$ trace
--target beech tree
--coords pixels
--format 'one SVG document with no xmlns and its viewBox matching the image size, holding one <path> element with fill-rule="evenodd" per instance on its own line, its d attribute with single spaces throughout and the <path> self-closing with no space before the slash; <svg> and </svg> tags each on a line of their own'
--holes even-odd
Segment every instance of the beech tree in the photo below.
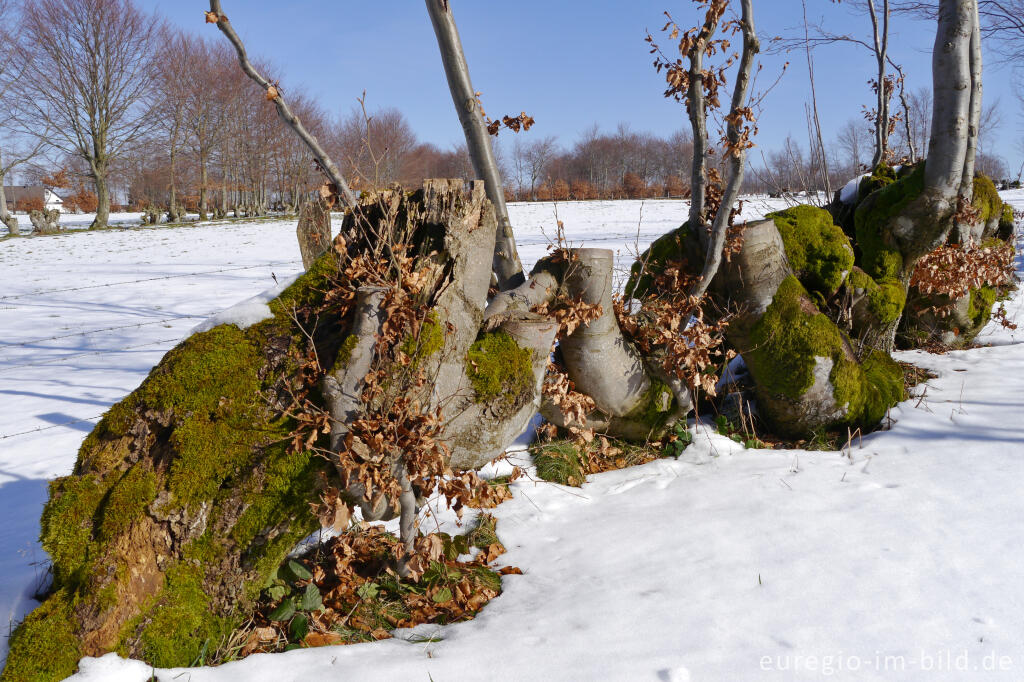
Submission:
<svg viewBox="0 0 1024 682">
<path fill-rule="evenodd" d="M 10 96 L 23 73 L 17 60 L 17 52 L 21 43 L 20 33 L 9 29 L 16 21 L 13 3 L 9 0 L 0 0 L 0 224 L 6 226 L 10 235 L 17 237 L 20 233 L 17 218 L 8 211 L 6 198 L 3 187 L 7 177 L 18 167 L 33 159 L 40 152 L 41 144 L 38 139 L 34 141 L 18 129 L 16 111 Z"/>
<path fill-rule="evenodd" d="M 97 215 L 90 228 L 106 228 L 110 207 L 110 173 L 113 162 L 133 143 L 139 140 L 154 126 L 152 89 L 155 78 L 155 59 L 162 30 L 158 20 L 141 12 L 130 0 L 26 0 L 19 29 L 24 41 L 18 56 L 22 75 L 17 84 L 17 98 L 25 116 L 37 129 L 46 131 L 46 143 L 58 151 L 81 158 L 86 164 L 98 198 Z"/>
</svg>

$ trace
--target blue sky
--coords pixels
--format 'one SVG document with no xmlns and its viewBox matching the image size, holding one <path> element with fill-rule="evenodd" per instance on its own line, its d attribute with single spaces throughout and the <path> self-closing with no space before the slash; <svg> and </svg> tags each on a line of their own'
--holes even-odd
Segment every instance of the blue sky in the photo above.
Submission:
<svg viewBox="0 0 1024 682">
<path fill-rule="evenodd" d="M 492 116 L 525 110 L 538 121 L 528 135 L 556 135 L 562 144 L 571 144 L 580 132 L 595 123 L 610 132 L 622 121 L 635 130 L 666 134 L 688 124 L 681 106 L 662 98 L 663 80 L 652 68 L 644 33 L 657 31 L 664 23 L 663 11 L 670 10 L 681 25 L 693 24 L 698 16 L 690 0 L 522 0 L 506 3 L 478 0 L 451 0 L 476 89 L 482 92 L 485 107 Z M 330 111 L 347 113 L 366 89 L 370 108 L 395 106 L 403 111 L 420 137 L 446 148 L 463 138 L 445 82 L 432 29 L 422 0 L 293 0 L 287 4 L 271 0 L 223 0 L 224 10 L 246 42 L 251 55 L 271 60 L 280 70 L 284 87 L 300 85 Z M 874 65 L 870 53 L 860 48 L 835 44 L 814 52 L 819 108 L 827 140 L 848 120 L 861 117 L 861 108 L 874 98 L 867 85 Z M 787 59 L 792 63 L 780 83 L 765 99 L 757 144 L 765 150 L 777 149 L 790 132 L 806 148 L 805 102 L 810 100 L 805 59 L 802 52 L 786 56 L 764 55 L 760 85 L 769 85 Z M 930 52 L 935 30 L 932 23 L 895 18 L 890 47 L 893 59 L 904 66 L 911 89 L 931 85 Z M 998 150 L 1015 174 L 1024 157 L 1019 148 L 1019 104 L 1011 91 L 1009 69 L 996 67 L 987 59 L 984 79 L 986 103 L 999 99 L 1003 116 Z M 765 46 L 771 37 L 801 27 L 800 3 L 795 0 L 756 0 L 756 26 Z M 203 12 L 209 6 L 201 0 L 139 0 L 141 7 L 158 11 L 177 26 L 221 39 L 215 27 L 203 24 Z M 869 19 L 826 0 L 808 0 L 809 19 L 822 21 L 833 30 L 869 38 Z"/>
</svg>

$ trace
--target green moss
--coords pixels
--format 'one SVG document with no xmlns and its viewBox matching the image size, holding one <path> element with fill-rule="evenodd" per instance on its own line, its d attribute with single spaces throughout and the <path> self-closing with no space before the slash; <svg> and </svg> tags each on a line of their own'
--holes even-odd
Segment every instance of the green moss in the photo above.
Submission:
<svg viewBox="0 0 1024 682">
<path fill-rule="evenodd" d="M 332 249 L 317 259 L 311 267 L 275 299 L 269 303 L 269 307 L 274 315 L 290 316 L 293 311 L 317 303 L 330 286 L 330 281 L 339 273 L 338 260 Z"/>
<path fill-rule="evenodd" d="M 968 314 L 973 324 L 974 328 L 979 329 L 987 322 L 991 315 L 991 310 L 995 303 L 997 297 L 997 293 L 995 289 L 987 285 L 970 291 L 970 296 L 968 310 Z"/>
<path fill-rule="evenodd" d="M 14 631 L 9 641 L 9 651 L 6 666 L 0 674 L 0 682 L 45 682 L 61 680 L 72 675 L 77 668 L 82 653 L 76 633 L 76 628 L 72 608 L 72 597 L 68 591 L 62 590 L 53 594 L 30 614 Z"/>
<path fill-rule="evenodd" d="M 168 486 L 178 504 L 184 506 L 211 499 L 226 479 L 246 464 L 253 454 L 253 446 L 260 441 L 262 434 L 255 430 L 249 431 L 231 427 L 219 419 L 197 413 L 182 422 L 170 438 L 179 454 L 171 464 Z"/>
<path fill-rule="evenodd" d="M 172 411 L 183 417 L 190 413 L 237 412 L 238 405 L 224 403 L 233 401 L 255 402 L 261 389 L 258 371 L 264 361 L 256 346 L 246 333 L 233 325 L 221 325 L 208 331 L 195 334 L 168 353 L 164 360 L 135 393 L 132 400 L 163 411 Z"/>
<path fill-rule="evenodd" d="M 531 452 L 538 476 L 543 479 L 564 485 L 579 486 L 586 480 L 583 458 L 574 444 L 568 441 L 554 441 L 535 447 Z"/>
<path fill-rule="evenodd" d="M 182 667 L 196 664 L 204 651 L 213 652 L 224 638 L 232 631 L 234 624 L 231 619 L 218 616 L 210 612 L 208 598 L 203 589 L 202 573 L 199 567 L 179 563 L 166 571 L 167 584 L 156 600 L 156 604 L 148 613 L 136 635 L 139 640 L 139 649 L 147 663 L 156 667 Z"/>
<path fill-rule="evenodd" d="M 101 421 L 102 426 L 101 433 L 118 436 L 127 434 L 136 417 L 134 410 L 136 405 L 136 401 L 133 396 L 129 396 L 110 408 Z"/>
<path fill-rule="evenodd" d="M 908 204 L 920 195 L 924 187 L 924 163 L 917 165 L 909 174 L 868 195 L 858 207 L 855 214 L 855 221 L 857 242 L 862 254 L 862 267 L 874 280 L 897 279 L 903 270 L 903 257 L 889 234 L 890 221 L 902 212 Z"/>
<path fill-rule="evenodd" d="M 898 320 L 906 303 L 906 291 L 901 283 L 895 280 L 884 280 L 876 286 L 870 289 L 868 296 L 868 308 L 882 326 L 892 324 Z"/>
<path fill-rule="evenodd" d="M 514 338 L 504 331 L 500 331 L 482 335 L 470 348 L 467 354 L 467 373 L 476 393 L 478 402 L 488 402 L 504 396 L 514 400 L 531 390 L 534 379 L 533 375 L 531 351 L 519 347 Z"/>
<path fill-rule="evenodd" d="M 65 585 L 76 586 L 87 576 L 89 563 L 96 548 L 93 538 L 93 528 L 95 519 L 106 490 L 97 476 L 91 474 L 81 477 L 71 476 L 58 479 L 52 482 L 49 488 L 50 496 L 41 518 L 41 543 L 53 561 L 54 585 L 60 587 Z"/>
<path fill-rule="evenodd" d="M 358 337 L 354 334 L 350 334 L 345 339 L 339 349 L 332 369 L 332 372 L 344 367 L 351 360 L 351 356 L 358 341 Z"/>
<path fill-rule="evenodd" d="M 134 400 L 161 411 L 173 413 L 180 421 L 170 438 L 178 453 L 171 465 L 168 487 L 179 504 L 186 505 L 211 497 L 229 474 L 246 464 L 254 446 L 266 437 L 257 426 L 266 421 L 267 405 L 261 395 L 260 371 L 265 361 L 250 335 L 232 325 L 221 325 L 211 330 L 194 335 L 170 352 L 133 396 Z"/>
<path fill-rule="evenodd" d="M 1007 240 L 1013 232 L 1015 224 L 1014 214 L 1012 206 L 1008 203 L 1004 203 L 1002 207 L 999 225 L 999 231 L 1001 235 L 1003 234 L 1007 235 Z"/>
<path fill-rule="evenodd" d="M 841 354 L 843 343 L 841 334 L 835 324 L 813 306 L 805 289 L 793 275 L 780 284 L 772 303 L 753 328 L 751 337 L 753 350 L 748 353 L 750 367 L 759 386 L 769 391 L 796 399 L 808 390 L 814 383 L 815 357 L 832 357 Z"/>
<path fill-rule="evenodd" d="M 668 385 L 656 379 L 651 379 L 650 386 L 637 406 L 625 416 L 625 420 L 637 421 L 649 426 L 653 429 L 663 426 L 676 405 L 675 397 Z"/>
<path fill-rule="evenodd" d="M 444 335 L 442 326 L 438 319 L 436 311 L 431 310 L 423 321 L 417 336 L 410 335 L 405 338 L 400 347 L 401 351 L 411 358 L 414 366 L 426 358 L 441 350 L 444 344 Z"/>
<path fill-rule="evenodd" d="M 271 408 L 273 392 L 297 374 L 297 352 L 305 342 L 291 319 L 291 309 L 317 300 L 335 269 L 331 260 L 323 258 L 281 301 L 273 304 L 278 316 L 242 331 L 228 324 L 193 336 L 168 353 L 137 391 L 111 409 L 84 443 L 73 476 L 53 482 L 43 515 L 41 541 L 53 560 L 54 586 L 74 602 L 75 609 L 62 612 L 73 632 L 78 614 L 101 613 L 121 596 L 132 567 L 117 562 L 111 541 L 123 534 L 163 489 L 172 492 L 174 505 L 209 504 L 208 534 L 183 549 L 183 559 L 169 568 L 162 592 L 138 606 L 138 616 L 123 627 L 118 650 L 158 666 L 190 665 L 206 651 L 213 652 L 234 624 L 233 616 L 211 612 L 213 597 L 234 589 L 242 608 L 297 541 L 318 527 L 308 505 L 318 472 L 331 465 L 306 453 L 290 455 L 286 448 L 293 423 Z M 19 671 L 33 665 L 28 649 L 44 649 L 52 637 L 27 619 L 18 650 L 12 649 L 9 670 Z M 80 654 L 74 641 L 61 648 L 74 658 L 53 680 L 71 674 Z M 92 580 L 100 568 L 116 570 L 113 579 Z M 238 563 L 245 577 L 215 573 Z M 148 429 L 148 441 L 135 437 Z"/>
<path fill-rule="evenodd" d="M 849 416 L 846 421 L 849 425 L 872 426 L 878 423 L 890 407 L 905 398 L 904 382 L 902 369 L 888 354 L 874 350 L 860 364 L 847 360 L 842 360 L 834 369 L 830 377 L 834 387 L 834 397 L 839 405 L 847 404 Z"/>
<path fill-rule="evenodd" d="M 854 260 L 854 254 L 848 238 L 839 227 L 834 224 L 832 217 L 826 210 L 808 205 L 800 205 L 766 215 L 766 218 L 773 220 L 782 237 L 789 262 L 801 281 L 808 290 L 828 297 L 838 289 L 847 273 L 851 270 Z"/>
<path fill-rule="evenodd" d="M 683 245 L 688 236 L 688 223 L 684 223 L 682 226 L 658 238 L 648 248 L 632 266 L 630 276 L 625 288 L 626 297 L 641 298 L 646 295 L 653 281 L 653 275 L 662 272 L 668 262 L 685 260 L 686 256 Z"/>
<path fill-rule="evenodd" d="M 884 163 L 880 163 L 873 170 L 869 176 L 862 178 L 858 188 L 858 202 L 861 201 L 873 192 L 891 184 L 897 180 L 897 175 L 894 169 L 890 166 Z"/>
<path fill-rule="evenodd" d="M 994 216 L 1001 216 L 1003 203 L 993 182 L 990 178 L 982 174 L 976 174 L 973 181 L 973 192 L 972 205 L 979 215 L 979 220 L 982 224 L 987 223 Z"/>
<path fill-rule="evenodd" d="M 241 547 L 248 547 L 258 534 L 270 527 L 287 512 L 299 520 L 304 512 L 311 524 L 315 521 L 308 512 L 309 491 L 314 488 L 318 472 L 325 468 L 323 460 L 315 457 L 308 451 L 289 455 L 283 452 L 283 447 L 278 445 L 282 452 L 268 463 L 263 479 L 252 492 L 247 509 L 239 518 L 231 532 L 231 537 L 237 541 Z M 300 524 L 298 532 L 304 532 L 307 527 Z"/>
<path fill-rule="evenodd" d="M 847 282 L 850 287 L 856 290 L 863 290 L 868 292 L 877 287 L 877 283 L 859 268 L 854 268 L 848 276 Z"/>
<path fill-rule="evenodd" d="M 99 537 L 104 543 L 124 532 L 146 509 L 156 496 L 156 475 L 141 463 L 129 469 L 111 489 L 102 509 Z"/>
<path fill-rule="evenodd" d="M 833 365 L 829 378 L 833 388 L 833 396 L 837 404 L 847 406 L 847 415 L 841 422 L 853 425 L 869 425 L 877 423 L 884 411 L 903 397 L 902 370 L 888 355 L 875 351 L 861 365 L 847 357 L 843 335 L 833 322 L 811 304 L 808 294 L 792 275 L 781 284 L 770 306 L 752 330 L 752 350 L 747 353 L 748 364 L 760 388 L 796 400 L 814 384 L 815 357 L 831 358 Z"/>
</svg>

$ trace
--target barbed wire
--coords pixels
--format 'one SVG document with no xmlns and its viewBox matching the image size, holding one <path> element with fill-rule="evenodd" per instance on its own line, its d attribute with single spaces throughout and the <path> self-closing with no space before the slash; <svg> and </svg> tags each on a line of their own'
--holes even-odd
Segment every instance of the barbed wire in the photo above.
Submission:
<svg viewBox="0 0 1024 682">
<path fill-rule="evenodd" d="M 169 318 L 162 319 L 127 325 L 123 325 L 72 333 L 57 335 L 49 337 L 14 343 L 5 343 L 0 346 L 0 352 L 17 347 L 21 347 L 43 342 L 88 335 L 103 332 L 134 328 L 189 319 L 204 319 L 214 315 L 218 311 L 214 311 L 206 314 L 192 315 L 181 315 Z"/>
<path fill-rule="evenodd" d="M 60 423 L 11 434 L 0 435 L 0 440 L 3 440 L 20 436 L 27 435 L 56 428 L 67 426 L 78 423 L 91 422 L 102 417 L 102 414 L 94 417 L 70 420 L 70 421 Z"/>
<path fill-rule="evenodd" d="M 56 364 L 69 359 L 97 355 L 112 354 L 159 344 L 169 343 L 179 341 L 181 337 L 160 340 L 114 349 L 107 349 L 69 354 L 36 362 L 0 367 L 0 373 L 5 373 L 21 368 L 30 367 L 45 366 L 51 364 Z"/>
<path fill-rule="evenodd" d="M 0 297 L 0 301 L 6 301 L 32 297 L 40 297 L 56 293 L 63 293 L 98 288 L 130 285 L 140 283 L 165 280 L 177 278 L 197 276 L 266 267 L 274 267 L 298 264 L 302 261 L 288 261 L 238 267 L 171 275 L 126 281 L 66 288 L 29 292 L 21 294 Z"/>
</svg>

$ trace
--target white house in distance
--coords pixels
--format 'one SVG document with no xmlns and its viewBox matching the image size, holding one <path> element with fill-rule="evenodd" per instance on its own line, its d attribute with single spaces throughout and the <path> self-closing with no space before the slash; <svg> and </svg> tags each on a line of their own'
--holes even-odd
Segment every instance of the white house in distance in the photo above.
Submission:
<svg viewBox="0 0 1024 682">
<path fill-rule="evenodd" d="M 56 209 L 64 213 L 64 200 L 52 190 L 43 186 L 37 186 L 5 186 L 4 191 L 8 211 L 22 210 L 23 202 L 43 200 L 44 209 L 49 210 Z"/>
</svg>

